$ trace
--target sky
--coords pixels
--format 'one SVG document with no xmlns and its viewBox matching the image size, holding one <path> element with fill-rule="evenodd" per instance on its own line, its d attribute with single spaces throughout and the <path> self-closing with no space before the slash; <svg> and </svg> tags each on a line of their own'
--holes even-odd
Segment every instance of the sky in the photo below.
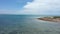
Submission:
<svg viewBox="0 0 60 34">
<path fill-rule="evenodd" d="M 0 0 L 0 14 L 25 14 L 23 15 L 27 14 L 38 15 L 59 15 L 60 13 L 60 0 Z"/>
</svg>

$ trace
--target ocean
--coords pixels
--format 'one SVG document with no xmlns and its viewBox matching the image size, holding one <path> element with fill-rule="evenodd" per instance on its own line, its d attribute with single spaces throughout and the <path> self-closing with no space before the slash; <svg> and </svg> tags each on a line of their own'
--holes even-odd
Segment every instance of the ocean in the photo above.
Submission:
<svg viewBox="0 0 60 34">
<path fill-rule="evenodd" d="M 45 16 L 37 15 L 0 15 L 0 34 L 60 34 L 60 23 L 52 22 L 44 21 L 36 19 L 42 17 L 43 17 Z"/>
</svg>

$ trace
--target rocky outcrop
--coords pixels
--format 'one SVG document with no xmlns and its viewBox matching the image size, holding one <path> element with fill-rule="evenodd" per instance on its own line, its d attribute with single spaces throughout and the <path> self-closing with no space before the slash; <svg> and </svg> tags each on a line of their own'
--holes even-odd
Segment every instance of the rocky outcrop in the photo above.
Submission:
<svg viewBox="0 0 60 34">
<path fill-rule="evenodd" d="M 60 22 L 60 18 L 37 18 L 40 20 L 49 21 L 56 22 Z"/>
</svg>

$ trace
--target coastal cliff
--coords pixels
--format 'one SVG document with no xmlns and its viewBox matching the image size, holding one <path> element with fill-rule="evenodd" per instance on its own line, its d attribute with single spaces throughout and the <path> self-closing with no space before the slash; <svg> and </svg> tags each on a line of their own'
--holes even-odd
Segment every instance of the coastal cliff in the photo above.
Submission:
<svg viewBox="0 0 60 34">
<path fill-rule="evenodd" d="M 60 22 L 60 16 L 56 16 L 52 17 L 48 17 L 39 18 L 37 19 L 47 21 L 56 22 Z"/>
</svg>

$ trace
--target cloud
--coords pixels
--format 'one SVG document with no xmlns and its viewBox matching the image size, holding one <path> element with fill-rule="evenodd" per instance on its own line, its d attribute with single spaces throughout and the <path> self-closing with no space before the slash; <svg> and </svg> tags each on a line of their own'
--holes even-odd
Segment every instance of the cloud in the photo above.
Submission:
<svg viewBox="0 0 60 34">
<path fill-rule="evenodd" d="M 23 10 L 19 11 L 18 12 L 18 13 L 23 14 L 59 14 L 60 12 L 60 0 L 35 0 L 32 2 L 27 2 L 27 3 L 23 8 Z"/>
</svg>

